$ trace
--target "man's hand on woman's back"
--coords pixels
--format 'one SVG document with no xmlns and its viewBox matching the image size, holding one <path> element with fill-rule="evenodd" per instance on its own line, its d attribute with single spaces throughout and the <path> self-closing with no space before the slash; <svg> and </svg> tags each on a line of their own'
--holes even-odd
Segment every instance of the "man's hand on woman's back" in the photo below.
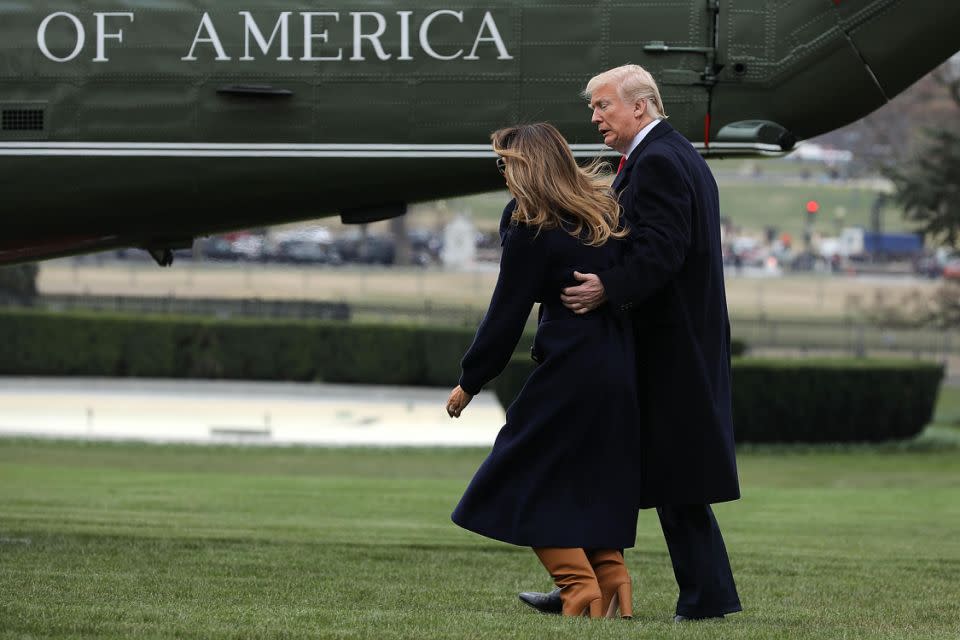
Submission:
<svg viewBox="0 0 960 640">
<path fill-rule="evenodd" d="M 584 314 L 597 308 L 607 300 L 603 284 L 596 274 L 582 274 L 574 271 L 574 276 L 580 284 L 576 286 L 563 289 L 561 296 L 561 300 L 566 307 L 578 314 Z"/>
</svg>

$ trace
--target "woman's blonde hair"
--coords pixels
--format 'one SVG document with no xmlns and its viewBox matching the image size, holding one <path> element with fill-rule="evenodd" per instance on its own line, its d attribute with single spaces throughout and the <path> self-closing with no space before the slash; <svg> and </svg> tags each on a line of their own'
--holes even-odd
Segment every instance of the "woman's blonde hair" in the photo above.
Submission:
<svg viewBox="0 0 960 640">
<path fill-rule="evenodd" d="M 610 238 L 621 238 L 627 235 L 627 230 L 621 227 L 621 208 L 606 180 L 605 164 L 598 159 L 585 168 L 579 167 L 566 141 L 555 127 L 546 123 L 537 123 L 500 129 L 491 135 L 494 151 L 505 160 L 504 174 L 509 189 L 518 202 L 512 219 L 538 229 L 552 229 L 560 226 L 571 235 L 580 239 L 589 246 L 601 246 Z"/>
</svg>

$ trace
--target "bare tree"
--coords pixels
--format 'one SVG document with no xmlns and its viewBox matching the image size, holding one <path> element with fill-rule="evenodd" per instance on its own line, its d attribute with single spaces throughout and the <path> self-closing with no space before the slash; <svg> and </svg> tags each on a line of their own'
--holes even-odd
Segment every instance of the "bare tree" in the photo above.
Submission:
<svg viewBox="0 0 960 640">
<path fill-rule="evenodd" d="M 923 141 L 913 156 L 885 168 L 883 173 L 892 180 L 896 188 L 894 198 L 903 208 L 905 218 L 917 225 L 917 231 L 938 242 L 955 249 L 960 248 L 960 55 L 953 58 L 930 74 L 930 82 L 941 90 L 946 99 L 949 116 L 942 126 L 926 126 Z M 928 305 L 902 300 L 900 305 L 902 321 L 904 312 L 919 322 L 950 328 L 960 326 L 960 282 L 948 281 L 933 295 Z"/>
<path fill-rule="evenodd" d="M 960 96 L 960 53 L 952 58 L 876 111 L 856 122 L 815 139 L 817 144 L 853 150 L 857 171 L 873 172 L 912 161 L 925 146 L 924 128 L 941 129 L 956 126 Z"/>
</svg>

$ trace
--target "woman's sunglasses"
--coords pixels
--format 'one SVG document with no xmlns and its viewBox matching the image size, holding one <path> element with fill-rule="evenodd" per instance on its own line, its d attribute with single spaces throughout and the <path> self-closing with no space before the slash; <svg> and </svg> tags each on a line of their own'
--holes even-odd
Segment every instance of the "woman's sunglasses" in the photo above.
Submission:
<svg viewBox="0 0 960 640">
<path fill-rule="evenodd" d="M 506 162 L 503 157 L 498 156 L 496 160 L 496 164 L 497 168 L 502 175 L 505 174 Z"/>
</svg>

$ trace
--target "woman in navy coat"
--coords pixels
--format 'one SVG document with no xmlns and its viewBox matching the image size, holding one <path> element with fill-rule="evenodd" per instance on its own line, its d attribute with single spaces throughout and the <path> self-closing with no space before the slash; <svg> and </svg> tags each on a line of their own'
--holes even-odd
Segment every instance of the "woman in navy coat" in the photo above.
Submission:
<svg viewBox="0 0 960 640">
<path fill-rule="evenodd" d="M 451 417 L 457 417 L 472 397 L 503 370 L 513 353 L 535 302 L 540 302 L 542 314 L 534 342 L 540 362 L 506 413 L 506 420 L 487 459 L 481 465 L 451 517 L 456 524 L 484 536 L 517 545 L 532 547 L 560 588 L 564 615 L 613 616 L 618 608 L 626 618 L 631 614 L 630 578 L 623 564 L 622 548 L 634 547 L 638 509 L 638 417 L 634 339 L 629 317 L 609 306 L 587 315 L 575 315 L 560 302 L 561 289 L 575 282 L 574 272 L 599 272 L 622 263 L 626 231 L 621 225 L 619 206 L 595 168 L 579 169 L 565 140 L 550 124 L 512 127 L 493 133 L 494 150 L 514 198 L 504 213 L 511 218 L 504 234 L 500 273 L 490 306 L 462 363 L 462 375 L 446 406 Z M 598 402 L 582 402 L 584 397 L 602 399 Z"/>
</svg>

